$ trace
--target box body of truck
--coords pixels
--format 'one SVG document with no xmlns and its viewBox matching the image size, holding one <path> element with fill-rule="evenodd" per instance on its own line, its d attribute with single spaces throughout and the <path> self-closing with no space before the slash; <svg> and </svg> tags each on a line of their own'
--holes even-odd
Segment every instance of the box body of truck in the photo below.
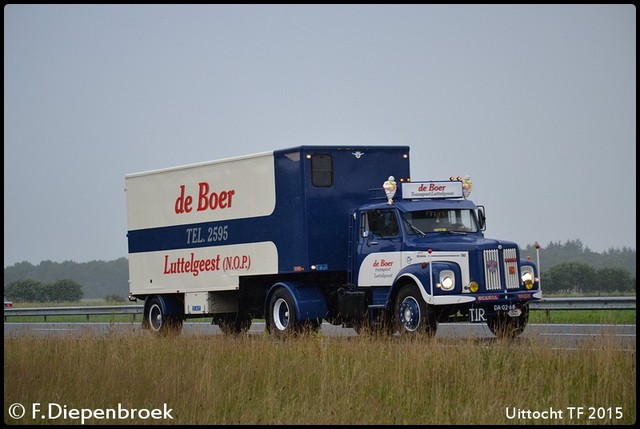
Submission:
<svg viewBox="0 0 640 429">
<path fill-rule="evenodd" d="M 228 305 L 233 311 L 237 306 L 230 294 L 218 293 L 211 296 L 210 292 L 238 291 L 242 279 L 264 278 L 297 278 L 313 272 L 346 280 L 349 261 L 349 227 L 352 210 L 366 200 L 369 189 L 379 187 L 381 177 L 409 178 L 409 147 L 368 147 L 302 146 L 289 149 L 127 175 L 126 182 L 130 284 L 130 296 L 141 300 L 152 295 L 184 294 L 186 315 L 229 312 L 214 305 Z M 261 316 L 259 308 L 251 310 L 255 316 Z"/>
</svg>

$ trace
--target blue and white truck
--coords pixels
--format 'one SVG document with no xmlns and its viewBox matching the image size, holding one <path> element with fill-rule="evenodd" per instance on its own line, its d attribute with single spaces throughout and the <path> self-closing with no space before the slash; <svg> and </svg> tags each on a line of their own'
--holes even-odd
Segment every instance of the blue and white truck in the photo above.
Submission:
<svg viewBox="0 0 640 429">
<path fill-rule="evenodd" d="M 247 331 L 254 319 L 265 319 L 267 332 L 278 335 L 319 329 L 323 321 L 357 330 L 406 335 L 435 335 L 439 323 L 464 321 L 486 324 L 496 336 L 516 336 L 523 332 L 528 321 L 529 302 L 542 298 L 537 264 L 522 257 L 515 242 L 485 238 L 485 209 L 467 198 L 472 183 L 456 176 L 440 181 L 411 181 L 409 146 L 300 146 L 287 149 L 125 175 L 130 300 L 144 300 L 143 328 L 160 335 L 178 333 L 186 319 L 208 317 L 226 333 L 236 334 Z"/>
</svg>

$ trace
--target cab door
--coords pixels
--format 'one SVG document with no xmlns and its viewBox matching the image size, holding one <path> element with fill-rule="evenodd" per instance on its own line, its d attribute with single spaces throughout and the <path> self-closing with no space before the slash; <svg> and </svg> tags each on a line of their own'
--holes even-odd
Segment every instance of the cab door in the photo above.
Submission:
<svg viewBox="0 0 640 429">
<path fill-rule="evenodd" d="M 382 286 L 390 286 L 401 268 L 401 255 L 402 239 L 397 210 L 392 208 L 387 209 L 373 209 L 360 212 L 356 261 L 357 274 L 355 278 L 356 284 L 363 287 Z"/>
</svg>

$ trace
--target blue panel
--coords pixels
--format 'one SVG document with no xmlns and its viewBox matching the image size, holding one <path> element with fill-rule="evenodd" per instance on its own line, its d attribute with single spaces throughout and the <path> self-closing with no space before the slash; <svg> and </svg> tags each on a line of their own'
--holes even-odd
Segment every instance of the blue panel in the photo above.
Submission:
<svg viewBox="0 0 640 429">
<path fill-rule="evenodd" d="M 387 305 L 388 295 L 391 287 L 376 287 L 372 289 L 372 305 Z"/>
<path fill-rule="evenodd" d="M 350 214 L 360 206 L 367 203 L 372 188 L 382 188 L 382 184 L 391 174 L 399 179 L 409 177 L 409 148 L 401 146 L 395 147 L 359 147 L 351 148 L 323 147 L 303 147 L 305 166 L 305 187 L 309 244 L 309 259 L 311 264 L 327 264 L 330 270 L 348 270 L 348 257 Z M 305 156 L 316 154 L 331 154 L 333 161 L 333 187 L 316 187 L 312 186 L 310 161 Z"/>
</svg>

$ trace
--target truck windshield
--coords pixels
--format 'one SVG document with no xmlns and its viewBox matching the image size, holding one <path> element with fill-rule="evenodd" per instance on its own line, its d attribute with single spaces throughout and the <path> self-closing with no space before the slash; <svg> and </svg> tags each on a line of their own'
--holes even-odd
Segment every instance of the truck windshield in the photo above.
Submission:
<svg viewBox="0 0 640 429">
<path fill-rule="evenodd" d="M 409 212 L 403 213 L 403 218 L 406 225 L 407 233 L 413 235 L 437 232 L 477 232 L 478 230 L 474 215 L 471 209 L 439 209 L 437 210 L 426 210 Z"/>
</svg>

